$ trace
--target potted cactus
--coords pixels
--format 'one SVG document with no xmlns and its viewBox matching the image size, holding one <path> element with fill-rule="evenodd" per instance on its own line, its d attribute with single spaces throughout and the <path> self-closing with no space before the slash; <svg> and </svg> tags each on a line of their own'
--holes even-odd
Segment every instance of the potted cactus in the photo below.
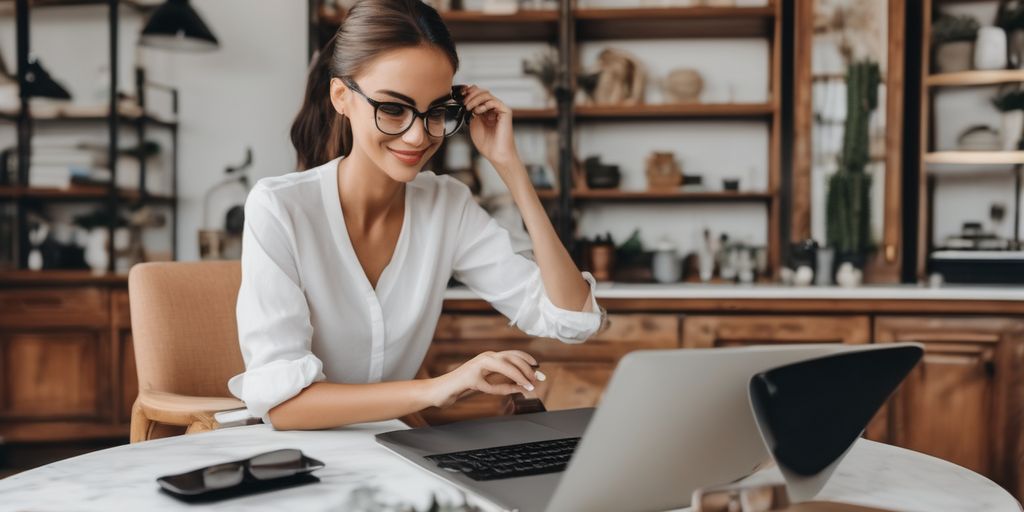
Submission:
<svg viewBox="0 0 1024 512">
<path fill-rule="evenodd" d="M 971 69 L 974 49 L 974 43 L 979 27 L 978 21 L 971 16 L 961 16 L 943 15 L 932 24 L 932 40 L 936 72 L 957 72 Z"/>
<path fill-rule="evenodd" d="M 870 222 L 870 202 L 871 176 L 864 171 L 869 161 L 868 123 L 871 113 L 878 107 L 878 91 L 881 75 L 878 63 L 868 60 L 852 63 L 848 68 L 846 80 L 847 90 L 847 117 L 845 121 L 843 145 L 838 170 L 829 178 L 826 202 L 826 244 L 835 251 L 838 262 L 849 262 L 861 268 L 871 247 Z"/>
</svg>

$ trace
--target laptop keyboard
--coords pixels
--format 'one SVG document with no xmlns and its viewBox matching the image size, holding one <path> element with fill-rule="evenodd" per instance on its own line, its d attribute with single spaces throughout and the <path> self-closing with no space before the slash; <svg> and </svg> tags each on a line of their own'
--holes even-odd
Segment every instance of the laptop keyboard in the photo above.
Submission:
<svg viewBox="0 0 1024 512">
<path fill-rule="evenodd" d="M 481 481 L 558 472 L 565 470 L 580 437 L 551 440 L 426 456 L 425 458 L 434 462 L 441 468 L 448 471 L 461 473 L 475 480 Z"/>
</svg>

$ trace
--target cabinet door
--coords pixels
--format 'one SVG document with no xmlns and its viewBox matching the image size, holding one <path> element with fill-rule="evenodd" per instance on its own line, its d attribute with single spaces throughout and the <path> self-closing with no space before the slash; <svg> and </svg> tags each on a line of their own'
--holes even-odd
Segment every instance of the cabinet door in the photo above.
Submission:
<svg viewBox="0 0 1024 512">
<path fill-rule="evenodd" d="M 2 378 L 3 402 L 0 406 L 0 414 L 7 419 L 28 419 L 49 420 L 72 419 L 98 419 L 104 417 L 109 405 L 104 375 L 108 367 L 103 362 L 105 358 L 105 334 L 98 332 L 78 331 L 10 332 L 0 336 L 3 366 Z"/>
<path fill-rule="evenodd" d="M 1024 336 L 1024 322 L 1015 319 L 993 318 L 880 317 L 876 321 L 876 342 L 918 341 L 925 345 L 924 359 L 907 379 L 889 403 L 888 439 L 891 443 L 945 459 L 980 473 L 1013 490 L 1017 473 L 1020 397 L 1015 385 L 1021 362 Z"/>
<path fill-rule="evenodd" d="M 787 343 L 840 343 L 857 344 L 869 342 L 870 322 L 867 316 L 794 316 L 772 315 L 691 315 L 683 318 L 683 346 L 687 348 L 704 348 Z"/>
</svg>

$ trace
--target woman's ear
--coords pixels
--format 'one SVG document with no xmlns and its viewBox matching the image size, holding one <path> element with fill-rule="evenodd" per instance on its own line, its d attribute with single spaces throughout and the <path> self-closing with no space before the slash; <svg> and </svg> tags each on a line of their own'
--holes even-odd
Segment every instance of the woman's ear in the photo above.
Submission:
<svg viewBox="0 0 1024 512">
<path fill-rule="evenodd" d="M 330 85 L 330 94 L 329 94 L 332 105 L 338 114 L 345 114 L 345 100 L 349 93 L 348 88 L 341 79 L 334 77 L 336 78 L 331 78 Z"/>
</svg>

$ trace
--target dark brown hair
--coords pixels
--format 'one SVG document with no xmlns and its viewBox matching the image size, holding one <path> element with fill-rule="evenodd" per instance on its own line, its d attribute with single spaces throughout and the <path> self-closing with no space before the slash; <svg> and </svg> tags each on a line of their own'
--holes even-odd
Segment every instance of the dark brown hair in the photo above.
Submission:
<svg viewBox="0 0 1024 512">
<path fill-rule="evenodd" d="M 352 135 L 348 120 L 345 116 L 337 113 L 330 100 L 330 80 L 335 77 L 351 77 L 357 75 L 378 55 L 392 50 L 423 45 L 432 45 L 443 51 L 450 60 L 454 70 L 458 70 L 459 61 L 450 33 L 436 10 L 420 0 L 359 0 L 347 13 L 339 29 L 311 63 L 303 103 L 291 127 L 291 141 L 297 152 L 298 169 L 302 170 L 317 166 L 343 155 L 348 155 L 352 147 Z"/>
</svg>

